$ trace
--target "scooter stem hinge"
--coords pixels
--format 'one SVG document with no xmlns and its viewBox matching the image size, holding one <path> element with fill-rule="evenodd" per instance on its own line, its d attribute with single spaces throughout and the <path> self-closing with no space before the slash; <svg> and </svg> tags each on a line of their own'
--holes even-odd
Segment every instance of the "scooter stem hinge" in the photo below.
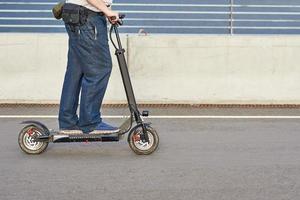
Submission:
<svg viewBox="0 0 300 200">
<path fill-rule="evenodd" d="M 125 53 L 125 49 L 117 49 L 115 53 L 115 55 L 120 55 Z"/>
</svg>

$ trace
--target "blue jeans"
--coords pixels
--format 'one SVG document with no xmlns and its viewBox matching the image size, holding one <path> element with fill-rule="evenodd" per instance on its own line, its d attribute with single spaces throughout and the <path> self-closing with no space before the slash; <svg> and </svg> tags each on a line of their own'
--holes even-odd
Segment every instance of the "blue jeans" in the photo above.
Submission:
<svg viewBox="0 0 300 200">
<path fill-rule="evenodd" d="M 86 23 L 81 26 L 77 26 L 65 25 L 69 38 L 69 44 L 67 68 L 65 75 L 61 97 L 59 113 L 59 125 L 60 129 L 72 129 L 77 126 L 84 132 L 91 132 L 102 121 L 101 117 L 100 108 L 107 86 L 111 72 L 112 66 L 111 56 L 109 50 L 107 30 L 107 22 L 105 16 L 96 15 L 98 16 L 89 17 Z M 79 118 L 76 111 L 78 107 L 79 96 L 80 94 L 80 105 Z"/>
</svg>

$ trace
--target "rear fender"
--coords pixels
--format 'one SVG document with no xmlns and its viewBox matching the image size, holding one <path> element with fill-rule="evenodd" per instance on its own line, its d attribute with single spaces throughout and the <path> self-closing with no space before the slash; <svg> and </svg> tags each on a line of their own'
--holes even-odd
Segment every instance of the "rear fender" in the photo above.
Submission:
<svg viewBox="0 0 300 200">
<path fill-rule="evenodd" d="M 50 135 L 50 132 L 48 128 L 42 123 L 38 121 L 30 120 L 26 121 L 21 122 L 21 124 L 32 125 L 37 127 L 44 131 L 46 135 Z"/>
</svg>

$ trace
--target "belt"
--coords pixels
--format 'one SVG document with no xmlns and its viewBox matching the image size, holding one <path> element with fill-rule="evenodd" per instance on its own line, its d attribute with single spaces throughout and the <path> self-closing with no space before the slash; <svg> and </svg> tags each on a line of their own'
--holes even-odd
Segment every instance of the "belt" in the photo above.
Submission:
<svg viewBox="0 0 300 200">
<path fill-rule="evenodd" d="M 102 12 L 96 12 L 85 7 L 81 6 L 81 8 L 83 11 L 84 15 L 88 16 L 86 17 L 91 17 L 99 15 L 102 16 L 104 16 L 104 13 Z"/>
</svg>

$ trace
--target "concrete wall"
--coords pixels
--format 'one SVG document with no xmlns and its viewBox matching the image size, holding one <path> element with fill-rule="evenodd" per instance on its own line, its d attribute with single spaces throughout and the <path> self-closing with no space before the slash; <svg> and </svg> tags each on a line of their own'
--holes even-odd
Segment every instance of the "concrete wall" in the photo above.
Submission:
<svg viewBox="0 0 300 200">
<path fill-rule="evenodd" d="M 0 58 L 1 62 L 0 73 L 0 103 L 7 102 L 12 103 L 16 102 L 53 103 L 58 103 L 60 98 L 62 86 L 67 60 L 67 49 L 68 43 L 66 34 L 0 34 Z M 106 99 L 107 102 L 120 102 L 126 100 L 126 98 L 121 80 L 120 71 L 119 73 L 117 62 L 114 55 L 114 51 L 112 49 L 112 54 L 114 67 L 113 70 Z M 127 48 L 127 36 L 122 37 L 122 41 L 124 48 Z"/>
<path fill-rule="evenodd" d="M 277 103 L 282 104 L 287 103 L 300 104 L 300 55 L 300 36 L 180 36 L 176 35 L 170 36 L 154 35 L 152 36 L 122 36 L 124 46 L 127 50 L 129 68 L 138 101 L 145 103 L 259 103 L 270 104 Z M 0 102 L 58 102 L 60 97 L 62 83 L 65 70 L 67 47 L 67 37 L 63 34 L 0 34 L 0 57 L 1 61 L 0 74 Z M 114 103 L 125 102 L 125 96 L 116 60 L 114 60 L 114 68 L 105 99 L 105 103 Z"/>
</svg>

